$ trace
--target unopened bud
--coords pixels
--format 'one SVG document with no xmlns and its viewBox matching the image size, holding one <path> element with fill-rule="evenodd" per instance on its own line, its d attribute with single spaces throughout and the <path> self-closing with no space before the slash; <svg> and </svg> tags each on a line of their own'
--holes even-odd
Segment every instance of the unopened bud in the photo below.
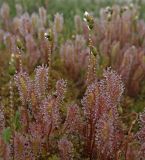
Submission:
<svg viewBox="0 0 145 160">
<path fill-rule="evenodd" d="M 85 20 L 88 24 L 88 27 L 91 31 L 93 29 L 94 25 L 94 20 L 93 16 L 92 16 L 87 12 L 85 12 L 84 15 L 84 22 Z"/>
<path fill-rule="evenodd" d="M 17 39 L 16 43 L 17 47 L 19 50 L 23 50 L 24 49 L 22 41 L 19 39 Z"/>
<path fill-rule="evenodd" d="M 51 30 L 49 30 L 49 31 L 44 33 L 45 38 L 49 41 L 53 41 L 53 34 Z"/>
</svg>

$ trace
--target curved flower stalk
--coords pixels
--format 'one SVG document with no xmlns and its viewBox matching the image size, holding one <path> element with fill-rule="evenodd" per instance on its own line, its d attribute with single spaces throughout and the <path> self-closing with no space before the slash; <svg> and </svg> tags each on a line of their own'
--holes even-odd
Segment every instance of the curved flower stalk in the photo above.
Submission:
<svg viewBox="0 0 145 160">
<path fill-rule="evenodd" d="M 89 86 L 88 87 L 84 97 L 82 101 L 84 112 L 85 121 L 86 121 L 84 136 L 85 142 L 85 150 L 87 153 L 90 159 L 97 158 L 108 159 L 115 158 L 119 149 L 119 145 L 120 146 L 123 139 L 123 131 L 122 133 L 118 112 L 117 106 L 123 93 L 124 89 L 122 82 L 119 76 L 113 71 L 109 69 L 108 68 L 105 72 L 104 70 L 104 75 L 105 79 L 98 82 L 97 80 Z"/>
<path fill-rule="evenodd" d="M 86 81 L 86 85 L 88 85 L 92 83 L 94 80 L 95 82 L 95 80 L 97 76 L 97 70 L 100 69 L 99 64 L 100 64 L 99 60 L 99 56 L 96 49 L 93 44 L 92 37 L 92 31 L 94 27 L 94 19 L 92 15 L 87 12 L 85 12 L 84 15 L 84 20 L 86 23 L 86 27 L 84 27 L 84 31 L 86 31 L 87 36 L 84 36 L 87 38 L 88 42 L 89 51 L 88 62 L 87 74 Z"/>
</svg>

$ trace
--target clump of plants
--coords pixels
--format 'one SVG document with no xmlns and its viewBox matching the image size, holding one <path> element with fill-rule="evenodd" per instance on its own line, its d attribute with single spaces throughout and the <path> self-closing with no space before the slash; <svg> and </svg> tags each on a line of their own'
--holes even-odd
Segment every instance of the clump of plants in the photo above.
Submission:
<svg viewBox="0 0 145 160">
<path fill-rule="evenodd" d="M 139 13 L 136 6 L 121 6 L 123 7 L 116 6 L 108 7 L 101 10 L 100 14 L 100 18 L 94 18 L 93 27 L 91 30 L 91 34 L 92 42 L 100 59 L 100 65 L 103 65 L 103 67 L 110 66 L 115 69 L 118 73 L 122 75 L 128 94 L 132 96 L 136 95 L 140 90 L 140 85 L 144 78 L 144 34 L 144 30 L 145 26 L 144 21 L 139 19 Z M 89 39 L 89 32 L 86 24 L 84 27 L 84 33 L 86 38 Z M 88 15 L 88 21 L 90 16 Z"/>
<path fill-rule="evenodd" d="M 0 63 L 0 70 L 4 76 L 1 78 L 0 91 L 0 158 L 7 160 L 24 160 L 28 159 L 33 160 L 82 160 L 80 159 L 89 160 L 136 160 L 145 158 L 145 121 L 144 106 L 140 106 L 140 100 L 142 105 L 145 97 L 143 81 L 145 77 L 144 52 L 145 43 L 144 39 L 145 31 L 145 22 L 139 19 L 139 11 L 137 6 L 112 6 L 101 10 L 99 18 L 94 18 L 93 14 L 85 12 L 84 17 L 84 22 L 77 14 L 74 19 L 76 31 L 70 38 L 65 37 L 65 22 L 62 14 L 56 13 L 53 20 L 48 19 L 46 8 L 40 7 L 38 13 L 24 13 L 21 6 L 17 6 L 17 16 L 13 18 L 10 17 L 10 7 L 5 3 L 0 10 L 2 20 L 0 34 L 1 50 L 4 55 L 0 55 L 5 61 L 2 60 L 2 66 Z"/>
</svg>

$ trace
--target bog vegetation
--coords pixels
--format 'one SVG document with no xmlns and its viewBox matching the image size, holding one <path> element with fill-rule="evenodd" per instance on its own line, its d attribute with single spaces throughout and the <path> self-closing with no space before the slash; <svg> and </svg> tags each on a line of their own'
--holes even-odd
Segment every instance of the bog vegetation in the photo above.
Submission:
<svg viewBox="0 0 145 160">
<path fill-rule="evenodd" d="M 68 8 L 58 0 L 54 1 L 41 0 L 36 3 L 32 2 L 23 1 L 23 3 L 10 1 L 7 3 L 1 3 L 0 14 L 0 158 L 7 160 L 113 160 L 141 160 L 145 159 L 145 113 L 144 109 L 145 105 L 145 27 L 144 14 L 142 10 L 143 2 L 114 4 L 109 1 L 105 2 L 94 1 L 72 1 L 68 2 Z M 56 5 L 60 6 L 55 10 L 63 12 L 61 13 L 48 9 Z M 105 7 L 108 3 L 110 6 Z"/>
</svg>

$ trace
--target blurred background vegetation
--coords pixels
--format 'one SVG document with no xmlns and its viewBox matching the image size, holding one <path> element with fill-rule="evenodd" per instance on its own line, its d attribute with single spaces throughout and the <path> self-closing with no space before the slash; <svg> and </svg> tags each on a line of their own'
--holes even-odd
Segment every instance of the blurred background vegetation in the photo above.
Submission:
<svg viewBox="0 0 145 160">
<path fill-rule="evenodd" d="M 27 12 L 31 13 L 36 11 L 37 13 L 39 7 L 42 6 L 46 8 L 48 13 L 49 18 L 51 18 L 52 19 L 55 13 L 63 13 L 63 14 L 65 21 L 66 28 L 68 28 L 68 31 L 72 31 L 74 24 L 73 26 L 74 20 L 73 22 L 74 16 L 75 14 L 82 16 L 85 11 L 91 12 L 96 16 L 100 15 L 99 14 L 99 9 L 103 7 L 110 6 L 114 4 L 119 4 L 124 5 L 129 3 L 130 5 L 131 3 L 138 4 L 140 7 L 140 11 L 141 9 L 140 15 L 143 19 L 145 17 L 145 13 L 144 11 L 145 5 L 145 1 L 143 0 L 0 0 L 0 7 L 4 1 L 5 2 L 8 3 L 11 9 L 11 16 L 15 16 L 16 15 L 16 11 L 15 4 L 17 3 L 22 5 L 24 10 L 25 11 L 29 11 Z"/>
</svg>

